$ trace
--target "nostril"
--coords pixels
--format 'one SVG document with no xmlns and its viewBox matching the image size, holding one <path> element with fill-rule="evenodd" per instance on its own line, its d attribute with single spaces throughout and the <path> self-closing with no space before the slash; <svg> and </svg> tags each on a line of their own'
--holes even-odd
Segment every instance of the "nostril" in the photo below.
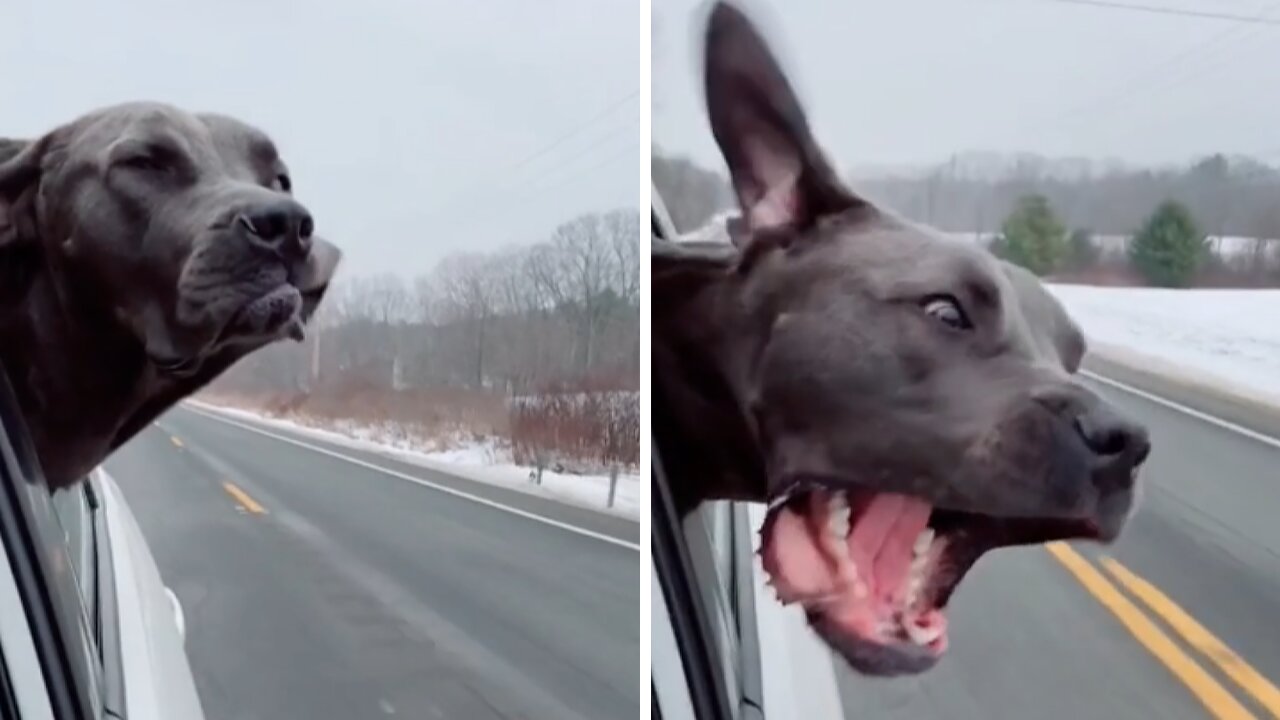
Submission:
<svg viewBox="0 0 1280 720">
<path fill-rule="evenodd" d="M 1091 427 L 1087 418 L 1081 417 L 1076 419 L 1075 424 L 1077 431 L 1088 447 L 1099 455 L 1117 455 L 1125 451 L 1129 444 L 1130 436 L 1122 427 Z"/>
<path fill-rule="evenodd" d="M 272 204 L 254 208 L 238 215 L 235 220 L 245 231 L 249 239 L 275 252 L 291 256 L 305 257 L 310 251 L 315 227 L 313 218 L 307 210 L 295 202 Z"/>
<path fill-rule="evenodd" d="M 278 240 L 287 234 L 289 221 L 285 213 L 274 210 L 252 212 L 239 216 L 240 223 L 253 235 L 263 240 L 270 241 Z"/>
<path fill-rule="evenodd" d="M 1124 461 L 1139 465 L 1148 457 L 1151 448 L 1147 430 L 1141 426 L 1119 417 L 1105 410 L 1096 410 L 1078 415 L 1074 421 L 1076 431 L 1090 449 L 1098 455 L 1111 457 L 1123 456 Z"/>
<path fill-rule="evenodd" d="M 1134 455 L 1134 466 L 1143 464 L 1151 452 L 1151 444 L 1146 432 L 1143 430 L 1138 430 L 1132 443 L 1136 448 Z"/>
</svg>

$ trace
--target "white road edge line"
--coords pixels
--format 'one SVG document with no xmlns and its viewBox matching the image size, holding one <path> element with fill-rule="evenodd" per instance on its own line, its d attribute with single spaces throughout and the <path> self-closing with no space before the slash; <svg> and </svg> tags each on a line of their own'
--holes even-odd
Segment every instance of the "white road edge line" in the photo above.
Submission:
<svg viewBox="0 0 1280 720">
<path fill-rule="evenodd" d="M 1280 439 L 1264 434 L 1154 394 L 1121 382 L 1081 368 L 1078 373 L 1083 376 L 1145 399 L 1230 431 L 1234 432 L 1272 447 L 1280 449 Z"/>
<path fill-rule="evenodd" d="M 185 408 L 197 414 L 281 441 L 301 447 L 404 480 L 451 495 L 601 541 L 628 548 L 640 552 L 640 546 L 636 544 L 512 507 L 478 496 L 425 480 L 315 445 L 282 435 L 225 417 L 217 413 L 186 405 Z"/>
</svg>

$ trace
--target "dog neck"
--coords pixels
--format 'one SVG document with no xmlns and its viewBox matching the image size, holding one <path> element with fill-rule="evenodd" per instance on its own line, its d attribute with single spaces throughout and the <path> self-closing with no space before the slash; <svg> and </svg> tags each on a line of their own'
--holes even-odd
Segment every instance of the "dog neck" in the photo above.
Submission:
<svg viewBox="0 0 1280 720">
<path fill-rule="evenodd" d="M 0 362 L 8 374 L 49 483 L 62 486 L 83 476 L 107 453 L 124 417 L 146 396 L 155 379 L 139 343 L 117 324 L 108 307 L 89 301 L 92 290 L 49 257 L 47 246 L 27 245 L 45 250 L 19 259 L 11 258 L 10 270 L 21 274 L 18 297 L 7 298 L 0 316 Z"/>
<path fill-rule="evenodd" d="M 700 497 L 760 501 L 766 494 L 766 473 L 757 433 L 741 398 L 745 376 L 762 340 L 736 299 L 738 253 L 732 246 L 680 244 L 655 241 L 652 257 L 652 339 L 653 436 L 681 515 L 693 509 Z"/>
</svg>

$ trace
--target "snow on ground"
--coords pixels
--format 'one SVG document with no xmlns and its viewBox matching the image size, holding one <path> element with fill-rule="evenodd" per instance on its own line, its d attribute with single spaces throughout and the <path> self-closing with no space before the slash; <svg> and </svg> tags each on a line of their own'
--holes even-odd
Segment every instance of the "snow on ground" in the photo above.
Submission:
<svg viewBox="0 0 1280 720">
<path fill-rule="evenodd" d="M 1094 346 L 1104 354 L 1108 345 L 1118 347 L 1135 354 L 1165 361 L 1198 374 L 1203 374 L 1250 393 L 1261 393 L 1280 403 L 1280 290 L 1172 290 L 1141 288 L 1118 288 L 1052 284 L 1049 289 L 1060 299 Z"/>
<path fill-rule="evenodd" d="M 639 516 L 641 488 L 638 474 L 620 474 L 613 508 L 606 508 L 610 480 L 607 475 L 581 475 L 544 470 L 540 486 L 531 481 L 531 468 L 512 464 L 508 451 L 492 441 L 469 441 L 452 443 L 449 449 L 424 449 L 421 443 L 393 427 L 373 427 L 341 422 L 333 424 L 333 429 L 322 429 L 287 419 L 273 417 L 246 410 L 191 401 L 197 407 L 262 424 L 298 432 L 356 449 L 374 452 L 475 481 L 501 485 L 635 518 Z"/>
</svg>

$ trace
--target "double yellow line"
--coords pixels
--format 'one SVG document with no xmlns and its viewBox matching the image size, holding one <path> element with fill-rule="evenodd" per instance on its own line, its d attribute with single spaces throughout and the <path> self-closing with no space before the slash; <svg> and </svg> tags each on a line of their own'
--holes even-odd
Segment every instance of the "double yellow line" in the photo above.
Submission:
<svg viewBox="0 0 1280 720">
<path fill-rule="evenodd" d="M 1048 545 L 1047 550 L 1105 607 L 1123 624 L 1135 638 L 1184 684 L 1213 717 L 1223 720 L 1241 720 L 1255 718 L 1235 697 L 1152 620 L 1101 571 L 1065 543 L 1055 542 Z M 1159 617 L 1190 646 L 1203 655 L 1274 717 L 1280 718 L 1280 690 L 1160 590 L 1113 559 L 1103 557 L 1099 564 L 1129 593 Z"/>
</svg>

